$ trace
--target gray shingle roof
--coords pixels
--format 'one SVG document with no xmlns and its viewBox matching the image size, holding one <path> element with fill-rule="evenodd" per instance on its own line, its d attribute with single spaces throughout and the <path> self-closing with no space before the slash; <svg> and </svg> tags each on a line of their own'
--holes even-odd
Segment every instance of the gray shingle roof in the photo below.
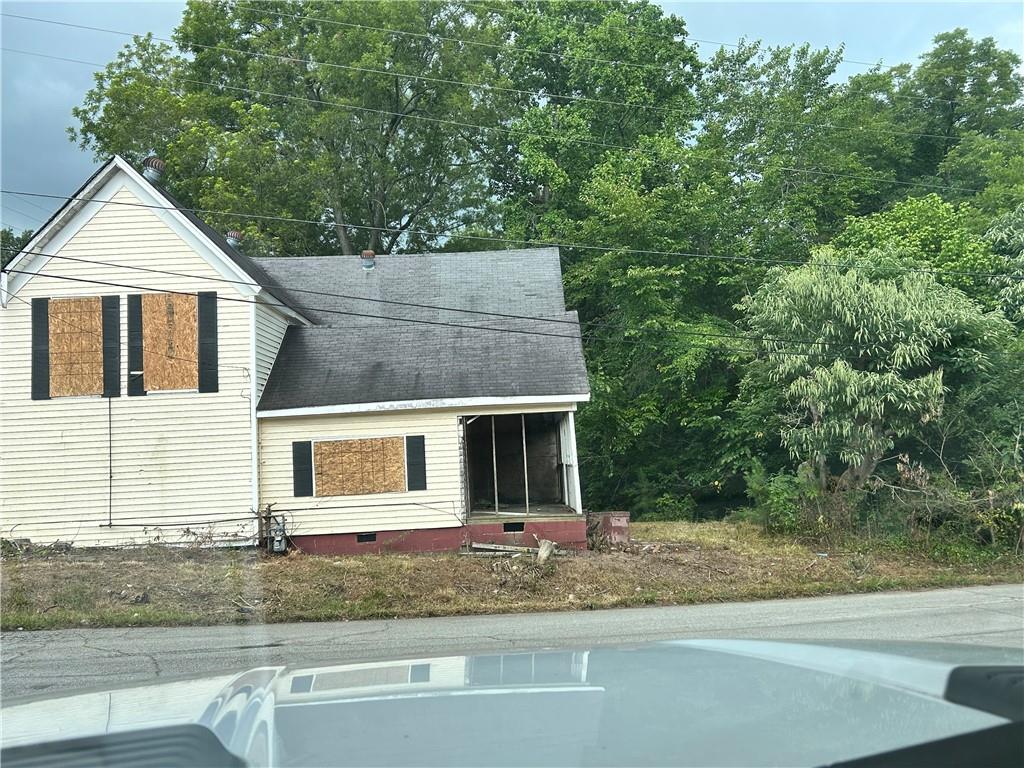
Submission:
<svg viewBox="0 0 1024 768">
<path fill-rule="evenodd" d="M 458 322 L 477 321 L 487 316 L 460 312 L 440 312 L 386 303 L 391 301 L 532 316 L 556 316 L 565 311 L 558 249 L 536 249 L 425 254 L 377 255 L 375 269 L 365 271 L 358 256 L 292 257 L 250 259 L 269 276 L 271 284 L 293 308 L 311 307 L 302 313 L 318 324 L 345 325 L 368 320 L 316 310 L 323 309 L 375 315 L 401 315 Z M 288 291 L 289 287 L 365 298 L 364 301 Z"/>
<path fill-rule="evenodd" d="M 378 256 L 374 270 L 363 270 L 358 257 L 279 258 L 254 260 L 270 277 L 278 296 L 319 325 L 289 329 L 259 404 L 260 411 L 385 401 L 475 397 L 583 395 L 589 391 L 576 313 L 565 311 L 558 252 L 554 248 L 514 251 Z M 452 308 L 544 318 L 527 320 L 456 311 Z M 343 294 L 351 298 L 332 297 L 293 291 L 288 288 Z"/>
</svg>

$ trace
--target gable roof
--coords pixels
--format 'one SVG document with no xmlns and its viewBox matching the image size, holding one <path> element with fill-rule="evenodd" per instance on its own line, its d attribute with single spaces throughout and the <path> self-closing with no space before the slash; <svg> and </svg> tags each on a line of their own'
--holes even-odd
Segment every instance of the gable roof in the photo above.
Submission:
<svg viewBox="0 0 1024 768">
<path fill-rule="evenodd" d="M 258 405 L 261 412 L 360 404 L 481 398 L 587 399 L 589 390 L 576 313 L 565 311 L 558 249 L 376 256 L 374 269 L 364 271 L 357 256 L 257 259 L 284 296 L 319 325 L 308 328 L 290 327 Z M 326 297 L 302 290 L 335 294 Z"/>
<path fill-rule="evenodd" d="M 7 265 L 6 269 L 21 269 L 30 274 L 33 265 L 46 263 L 46 246 L 56 239 L 81 211 L 91 206 L 97 208 L 108 203 L 94 199 L 119 172 L 134 191 L 151 200 L 154 213 L 168 221 L 179 224 L 181 229 L 179 234 L 191 236 L 198 253 L 209 261 L 214 268 L 236 281 L 235 288 L 253 295 L 265 294 L 271 299 L 270 304 L 308 323 L 306 318 L 297 314 L 278 295 L 265 287 L 272 280 L 252 260 L 229 245 L 224 237 L 191 211 L 186 208 L 162 187 L 147 180 L 122 157 L 115 155 L 98 168 L 36 232 L 19 254 Z M 4 301 L 33 276 L 12 272 L 9 281 L 5 272 Z"/>
<path fill-rule="evenodd" d="M 272 278 L 251 258 L 242 253 L 229 244 L 224 235 L 213 228 L 202 219 L 192 210 L 186 207 L 162 186 L 148 182 L 155 192 L 202 232 L 218 249 L 258 285 L 263 287 L 266 292 L 283 304 L 289 304 L 279 294 L 267 286 L 272 282 Z"/>
</svg>

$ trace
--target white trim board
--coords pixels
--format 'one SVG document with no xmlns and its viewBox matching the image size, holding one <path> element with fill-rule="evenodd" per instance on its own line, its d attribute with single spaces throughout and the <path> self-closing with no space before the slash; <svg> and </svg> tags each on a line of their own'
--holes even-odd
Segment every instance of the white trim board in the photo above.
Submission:
<svg viewBox="0 0 1024 768">
<path fill-rule="evenodd" d="M 177 209 L 168 209 L 168 202 L 157 195 L 145 179 L 121 157 L 115 156 L 77 196 L 77 200 L 69 201 L 55 218 L 37 234 L 9 266 L 33 274 L 12 274 L 6 293 L 12 296 L 37 273 L 48 260 L 48 256 L 55 254 L 118 192 L 124 189 L 130 192 L 154 214 L 177 234 L 222 277 L 232 280 L 231 287 L 242 296 L 251 297 L 260 292 L 261 287 L 230 259 L 204 234 Z"/>
<path fill-rule="evenodd" d="M 242 297 L 254 299 L 275 310 L 291 322 L 309 326 L 314 323 L 278 299 L 251 277 L 199 228 L 155 190 L 153 185 L 120 156 L 114 156 L 53 217 L 32 239 L 7 267 L 25 271 L 9 275 L 5 272 L 0 285 L 0 308 L 6 308 L 8 302 L 28 281 L 42 270 L 51 255 L 55 255 L 79 231 L 122 189 L 127 190 L 182 239 L 222 277 Z"/>
<path fill-rule="evenodd" d="M 381 412 L 405 410 L 418 410 L 452 408 L 470 408 L 498 406 L 534 405 L 575 403 L 589 401 L 590 394 L 567 394 L 563 395 L 492 397 L 446 398 L 344 404 L 310 407 L 257 411 L 257 418 L 268 418 Z"/>
</svg>

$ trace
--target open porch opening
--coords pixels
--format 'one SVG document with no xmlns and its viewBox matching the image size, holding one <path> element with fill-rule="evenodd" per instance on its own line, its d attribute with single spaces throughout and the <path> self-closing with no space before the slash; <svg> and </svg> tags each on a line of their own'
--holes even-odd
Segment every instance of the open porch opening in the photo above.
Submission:
<svg viewBox="0 0 1024 768">
<path fill-rule="evenodd" d="M 542 516 L 576 514 L 579 510 L 573 415 L 567 412 L 540 413 L 468 416 L 463 417 L 467 505 L 472 515 Z"/>
</svg>

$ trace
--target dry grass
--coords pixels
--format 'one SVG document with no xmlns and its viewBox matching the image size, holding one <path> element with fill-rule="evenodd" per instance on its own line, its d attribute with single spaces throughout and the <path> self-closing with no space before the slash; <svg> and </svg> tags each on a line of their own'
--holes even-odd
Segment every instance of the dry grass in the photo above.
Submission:
<svg viewBox="0 0 1024 768">
<path fill-rule="evenodd" d="M 1024 581 L 1024 560 L 1004 557 L 976 565 L 941 563 L 917 553 L 867 550 L 822 553 L 790 540 L 766 537 L 754 527 L 724 523 L 638 523 L 633 526 L 634 543 L 622 550 L 558 558 L 541 568 L 525 556 L 513 559 L 444 555 L 312 556 L 295 553 L 273 558 L 252 551 L 150 548 L 127 550 L 94 550 L 10 556 L 2 560 L 2 629 L 306 621 L 585 609 L 658 604 L 675 604 Z"/>
</svg>

